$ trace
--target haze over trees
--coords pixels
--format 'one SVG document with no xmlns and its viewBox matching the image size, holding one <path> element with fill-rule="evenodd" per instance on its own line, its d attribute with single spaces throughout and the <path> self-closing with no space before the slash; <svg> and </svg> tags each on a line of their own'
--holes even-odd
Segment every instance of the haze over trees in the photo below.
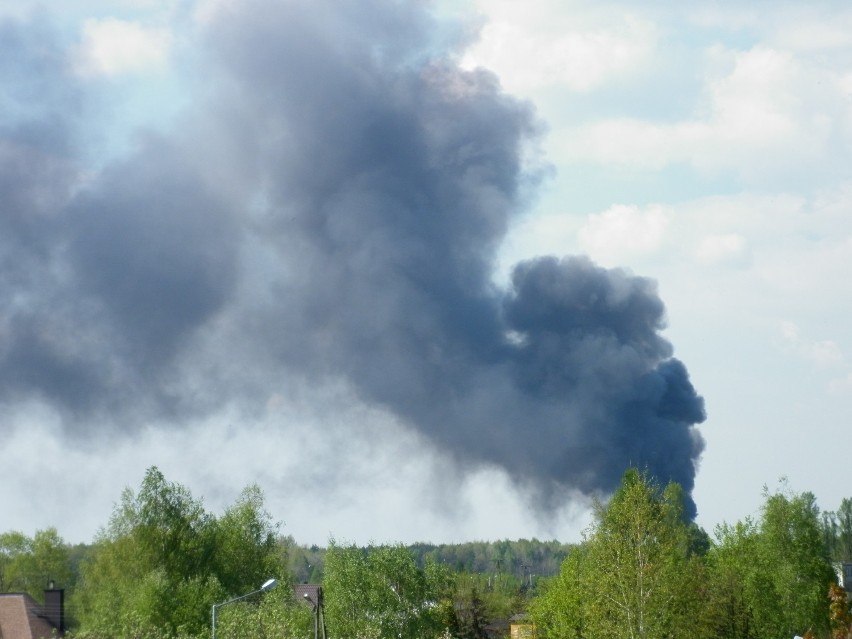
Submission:
<svg viewBox="0 0 852 639">
<path fill-rule="evenodd" d="M 837 511 L 826 511 L 822 513 L 822 528 L 825 542 L 831 558 L 835 561 L 848 562 L 852 561 L 852 498 L 843 498 Z"/>
<path fill-rule="evenodd" d="M 797 635 L 819 638 L 849 639 L 852 621 L 847 594 L 838 586 L 832 560 L 844 560 L 852 503 L 844 499 L 837 512 L 820 512 L 812 493 L 794 493 L 783 481 L 775 491 L 765 490 L 763 506 L 756 517 L 718 526 L 711 537 L 689 520 L 683 488 L 673 482 L 663 486 L 638 469 L 628 469 L 612 499 L 596 507 L 595 519 L 578 546 L 529 540 L 435 546 L 431 544 L 359 546 L 331 539 L 328 548 L 298 546 L 267 513 L 261 488 L 249 485 L 221 516 L 207 512 L 198 498 L 153 467 L 147 471 L 137 492 L 127 488 L 92 546 L 68 546 L 53 527 L 29 537 L 15 530 L 0 534 L 0 590 L 27 592 L 39 600 L 48 578 L 68 590 L 72 634 L 93 639 L 171 639 L 209 636 L 211 605 L 254 592 L 270 577 L 278 579 L 284 586 L 219 609 L 216 634 L 222 639 L 282 639 L 311 637 L 315 620 L 313 609 L 294 599 L 291 583 L 309 580 L 323 585 L 328 636 L 343 639 L 485 639 L 488 624 L 527 611 L 540 639 L 775 639 Z"/>
</svg>

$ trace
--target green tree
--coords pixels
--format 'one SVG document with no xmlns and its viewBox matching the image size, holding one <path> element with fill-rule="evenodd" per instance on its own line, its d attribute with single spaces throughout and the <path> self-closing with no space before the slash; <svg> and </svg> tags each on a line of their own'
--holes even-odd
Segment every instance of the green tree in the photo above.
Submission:
<svg viewBox="0 0 852 639">
<path fill-rule="evenodd" d="M 58 587 L 73 589 L 73 577 L 68 546 L 59 535 L 56 529 L 52 527 L 38 532 L 31 538 L 18 531 L 12 531 L 0 534 L 0 592 L 16 591 L 25 592 L 38 601 L 43 601 L 43 592 L 51 580 Z"/>
<path fill-rule="evenodd" d="M 837 537 L 837 560 L 847 562 L 852 561 L 852 499 L 844 498 L 841 502 L 840 506 L 837 512 L 837 522 L 838 526 Z"/>
<path fill-rule="evenodd" d="M 710 635 L 702 595 L 703 561 L 693 550 L 693 539 L 683 515 L 683 491 L 672 483 L 663 490 L 646 475 L 635 469 L 628 469 L 620 486 L 607 505 L 598 505 L 594 523 L 581 550 L 569 555 L 558 578 L 550 581 L 532 607 L 533 618 L 546 637 L 582 637 L 593 639 L 699 638 Z"/>
<path fill-rule="evenodd" d="M 839 546 L 839 528 L 836 513 L 829 511 L 823 511 L 821 515 L 821 527 L 824 543 L 829 556 L 834 560 L 841 561 Z"/>
<path fill-rule="evenodd" d="M 210 604 L 225 593 L 215 575 L 209 572 L 215 538 L 214 521 L 185 487 L 167 481 L 155 466 L 147 470 L 138 495 L 126 488 L 106 528 L 99 533 L 90 559 L 81 565 L 82 581 L 73 603 L 84 631 L 107 636 L 129 637 L 159 635 L 197 634 L 207 627 Z"/>
<path fill-rule="evenodd" d="M 824 540 L 828 553 L 832 560 L 839 562 L 852 562 L 852 500 L 845 498 L 841 502 L 839 509 L 835 512 L 825 510 L 821 515 L 821 528 Z"/>
<path fill-rule="evenodd" d="M 292 536 L 288 535 L 278 539 L 279 552 L 287 557 L 288 570 L 296 582 L 307 583 L 320 583 L 323 579 L 325 549 L 315 545 L 307 546 L 301 546 L 296 543 Z"/>
<path fill-rule="evenodd" d="M 22 573 L 22 559 L 30 552 L 31 541 L 24 533 L 17 531 L 11 531 L 0 534 L 0 591 L 5 592 L 20 590 L 24 590 L 25 577 Z"/>
<path fill-rule="evenodd" d="M 129 523 L 133 526 L 132 535 L 136 540 L 148 564 L 161 569 L 170 579 L 181 580 L 193 577 L 208 570 L 215 550 L 215 519 L 205 511 L 200 500 L 195 499 L 187 488 L 179 484 L 167 481 L 164 475 L 155 467 L 151 467 L 146 473 L 137 496 L 130 507 L 122 512 L 129 514 Z"/>
<path fill-rule="evenodd" d="M 256 484 L 244 489 L 233 506 L 229 508 L 216 524 L 215 558 L 217 575 L 225 591 L 231 593 L 247 592 L 254 589 L 272 575 L 282 575 L 282 567 L 287 561 L 286 550 L 277 541 L 278 526 L 264 507 L 264 494 Z"/>
<path fill-rule="evenodd" d="M 248 487 L 220 520 L 207 512 L 185 487 L 167 480 L 155 466 L 147 470 L 137 495 L 128 489 L 124 491 L 106 529 L 99 534 L 91 558 L 81 565 L 82 581 L 73 602 L 83 631 L 103 636 L 126 637 L 205 635 L 209 632 L 210 612 L 213 603 L 253 591 L 268 577 L 283 578 L 286 566 L 275 541 L 276 528 L 263 508 L 262 494 L 257 487 Z"/>
<path fill-rule="evenodd" d="M 748 519 L 733 526 L 725 525 L 716 528 L 717 543 L 710 555 L 710 573 L 719 635 L 742 637 L 746 639 L 772 639 L 784 636 L 803 635 L 810 630 L 820 636 L 829 632 L 829 586 L 836 578 L 829 560 L 818 509 L 812 493 L 793 494 L 782 483 L 782 490 L 774 493 L 765 490 L 760 519 L 756 521 Z"/>
<path fill-rule="evenodd" d="M 374 546 L 364 549 L 351 545 L 340 546 L 332 539 L 325 558 L 324 594 L 330 635 L 344 639 L 426 639 L 439 636 L 449 624 L 448 613 L 452 606 L 448 606 L 451 580 L 447 571 L 431 563 L 422 570 L 418 567 L 411 553 L 403 545 L 387 546 Z"/>
<path fill-rule="evenodd" d="M 587 636 L 585 620 L 587 597 L 594 589 L 586 582 L 588 578 L 585 570 L 588 546 L 582 545 L 575 548 L 563 562 L 559 575 L 543 581 L 541 593 L 533 599 L 529 611 L 539 633 L 544 637 L 566 639 L 580 639 Z"/>
<path fill-rule="evenodd" d="M 773 494 L 766 493 L 766 501 L 763 508 L 757 557 L 765 564 L 769 580 L 769 586 L 775 593 L 781 614 L 775 617 L 777 625 L 776 632 L 797 632 L 801 634 L 808 630 L 823 632 L 828 629 L 828 602 L 826 596 L 829 585 L 835 578 L 819 527 L 819 511 L 812 493 L 790 494 L 780 492 Z"/>
<path fill-rule="evenodd" d="M 45 588 L 51 580 L 57 587 L 74 588 L 74 577 L 71 567 L 69 547 L 59 534 L 55 526 L 36 532 L 32 540 L 32 548 L 30 573 L 35 583 L 41 588 Z"/>
<path fill-rule="evenodd" d="M 488 615 L 485 602 L 477 588 L 474 584 L 467 592 L 457 593 L 455 607 L 456 616 L 455 633 L 460 639 L 485 639 L 486 635 L 485 628 L 488 623 Z"/>
<path fill-rule="evenodd" d="M 708 556 L 708 568 L 710 592 L 709 605 L 713 613 L 714 635 L 721 638 L 753 639 L 757 630 L 754 617 L 754 601 L 769 594 L 755 573 L 751 572 L 747 568 L 756 554 L 757 533 L 756 524 L 749 518 L 734 525 L 724 524 L 717 526 L 715 533 L 717 541 Z"/>
<path fill-rule="evenodd" d="M 301 602 L 294 601 L 292 590 L 283 583 L 276 588 L 257 597 L 257 601 L 249 600 L 222 607 L 217 613 L 217 639 L 307 639 L 313 636 L 313 613 L 310 607 Z"/>
<path fill-rule="evenodd" d="M 675 637 L 694 638 L 703 635 L 701 601 L 697 596 L 700 562 L 691 555 L 688 530 L 683 518 L 683 493 L 679 486 L 671 484 L 662 490 L 649 478 L 635 469 L 629 469 L 625 475 L 619 488 L 608 505 L 598 513 L 597 522 L 588 550 L 588 584 L 598 592 L 589 605 L 587 624 L 593 634 L 600 637 L 643 639 L 654 637 Z"/>
</svg>

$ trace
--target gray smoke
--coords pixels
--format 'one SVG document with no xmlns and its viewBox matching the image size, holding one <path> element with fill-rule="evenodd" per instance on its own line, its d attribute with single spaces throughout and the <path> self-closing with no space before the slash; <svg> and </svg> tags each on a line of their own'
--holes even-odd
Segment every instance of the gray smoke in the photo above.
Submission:
<svg viewBox="0 0 852 639">
<path fill-rule="evenodd" d="M 3 124 L 0 146 L 0 297 L 0 400 L 10 405 L 33 397 L 46 399 L 62 412 L 70 430 L 98 420 L 124 425 L 157 418 L 175 422 L 231 404 L 253 405 L 293 379 L 348 380 L 364 401 L 390 410 L 465 465 L 496 464 L 543 497 L 558 497 L 566 487 L 592 494 L 612 491 L 627 465 L 643 466 L 662 481 L 675 480 L 691 491 L 703 442 L 694 425 L 704 420 L 703 403 L 663 337 L 664 308 L 652 281 L 596 266 L 583 257 L 542 258 L 516 265 L 508 292 L 492 284 L 495 256 L 513 215 L 523 209 L 540 175 L 521 160 L 540 130 L 531 106 L 502 93 L 497 77 L 485 71 L 464 71 L 454 62 L 464 44 L 465 30 L 436 22 L 419 2 L 319 0 L 310 3 L 247 0 L 222 11 L 206 28 L 202 75 L 209 85 L 170 136 L 145 136 L 133 153 L 89 176 L 76 166 L 84 150 L 73 137 L 81 129 L 59 105 L 78 99 L 79 87 L 60 61 L 27 44 L 38 24 L 7 22 L 0 31 L 4 84 L 17 84 L 9 69 L 30 65 L 32 82 L 43 82 L 57 109 Z"/>
</svg>

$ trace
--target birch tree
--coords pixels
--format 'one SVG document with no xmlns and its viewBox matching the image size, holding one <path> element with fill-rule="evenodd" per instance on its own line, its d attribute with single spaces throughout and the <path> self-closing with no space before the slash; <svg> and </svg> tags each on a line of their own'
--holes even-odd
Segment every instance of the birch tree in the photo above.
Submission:
<svg viewBox="0 0 852 639">
<path fill-rule="evenodd" d="M 419 568 L 410 552 L 403 546 L 374 546 L 364 549 L 351 545 L 340 545 L 332 540 L 326 556 L 324 591 L 330 631 L 333 636 L 349 639 L 427 639 L 440 636 L 450 624 L 447 607 L 451 605 L 451 577 L 442 567 L 428 563 L 424 569 Z"/>
<path fill-rule="evenodd" d="M 588 533 L 583 550 L 574 550 L 564 564 L 560 576 L 550 582 L 541 601 L 533 604 L 533 618 L 546 637 L 597 639 L 698 639 L 709 635 L 702 597 L 703 560 L 693 553 L 689 528 L 683 517 L 683 491 L 673 484 L 663 489 L 647 476 L 634 468 L 625 473 L 620 487 L 607 504 L 598 506 L 595 523 Z"/>
</svg>

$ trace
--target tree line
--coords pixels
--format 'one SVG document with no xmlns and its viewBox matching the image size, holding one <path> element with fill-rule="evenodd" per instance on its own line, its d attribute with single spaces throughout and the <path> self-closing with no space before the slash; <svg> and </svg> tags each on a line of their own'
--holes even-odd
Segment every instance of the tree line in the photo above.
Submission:
<svg viewBox="0 0 852 639">
<path fill-rule="evenodd" d="M 683 518 L 682 491 L 675 483 L 662 488 L 634 469 L 627 472 L 620 487 L 608 504 L 599 506 L 595 521 L 583 544 L 564 562 L 559 576 L 550 581 L 531 607 L 541 637 L 566 639 L 593 638 L 773 639 L 803 637 L 848 639 L 850 631 L 846 593 L 835 586 L 838 579 L 828 547 L 820 513 L 812 493 L 795 494 L 783 483 L 775 493 L 765 489 L 759 517 L 717 527 L 711 540 Z M 834 610 L 830 596 L 837 598 Z"/>
<path fill-rule="evenodd" d="M 446 544 L 414 543 L 406 546 L 413 556 L 418 566 L 422 568 L 430 561 L 447 566 L 455 573 L 482 577 L 488 588 L 519 588 L 522 584 L 557 574 L 573 545 L 553 540 L 545 541 L 534 539 L 504 540 L 490 542 L 480 541 Z M 299 583 L 318 583 L 322 581 L 326 549 L 317 545 L 301 546 L 289 535 L 280 541 L 286 546 L 289 571 Z"/>
<path fill-rule="evenodd" d="M 322 583 L 328 636 L 343 639 L 485 639 L 494 635 L 493 621 L 524 612 L 538 639 L 777 639 L 796 635 L 816 638 L 852 639 L 847 593 L 836 586 L 835 562 L 849 561 L 852 548 L 852 502 L 844 499 L 837 511 L 820 512 L 812 493 L 795 493 L 782 483 L 776 491 L 764 490 L 764 503 L 757 517 L 716 527 L 712 536 L 684 517 L 684 492 L 675 484 L 660 486 L 640 470 L 629 469 L 610 501 L 596 505 L 594 522 L 577 545 L 526 540 L 486 543 L 359 546 L 331 539 L 327 548 L 300 546 L 282 533 L 265 507 L 261 488 L 249 485 L 220 517 L 208 512 L 187 488 L 167 480 L 155 466 L 147 471 L 137 492 L 126 488 L 107 523 L 91 545 L 69 546 L 52 527 L 30 537 L 15 531 L 0 534 L 0 591 L 24 591 L 39 600 L 48 579 L 67 588 L 72 634 L 83 639 L 186 639 L 210 635 L 212 605 L 255 591 L 271 576 L 286 585 L 222 608 L 216 622 L 220 639 L 305 638 L 314 636 L 315 611 L 293 597 L 292 583 Z"/>
</svg>

